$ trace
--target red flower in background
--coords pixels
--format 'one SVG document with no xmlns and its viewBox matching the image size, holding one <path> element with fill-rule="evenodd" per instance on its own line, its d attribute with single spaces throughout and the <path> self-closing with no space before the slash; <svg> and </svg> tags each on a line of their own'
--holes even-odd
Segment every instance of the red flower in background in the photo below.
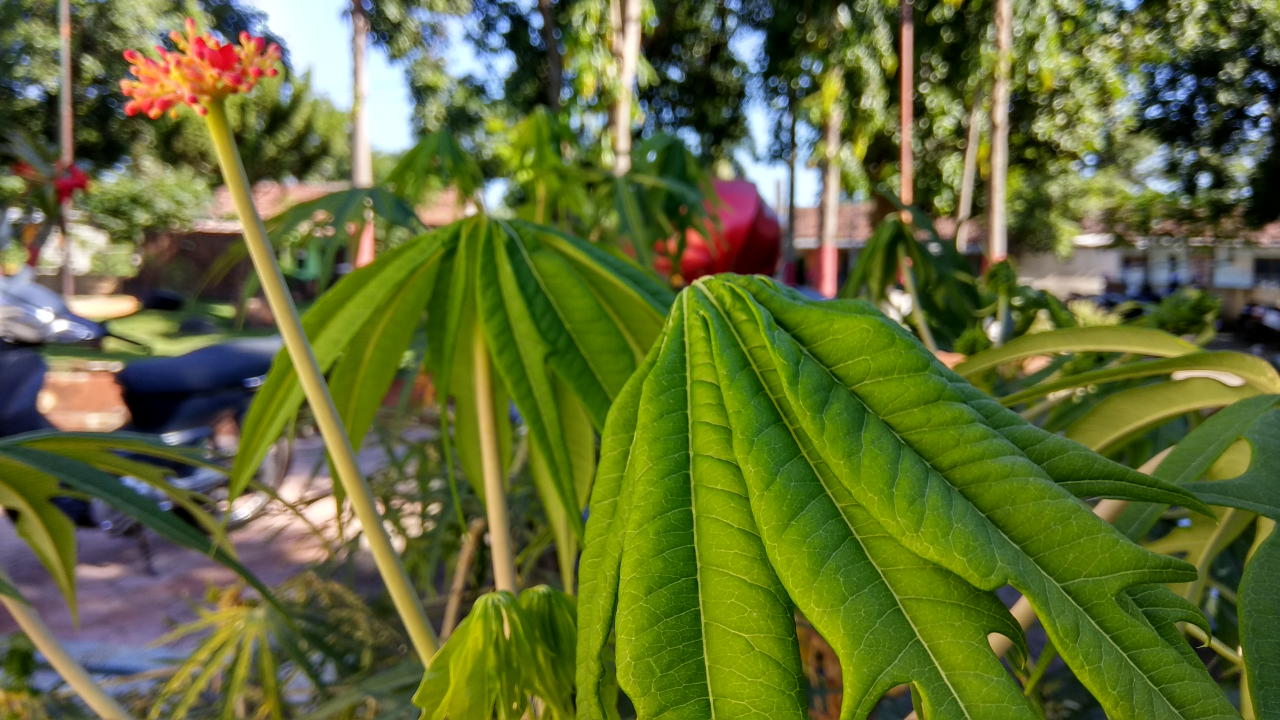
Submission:
<svg viewBox="0 0 1280 720">
<path fill-rule="evenodd" d="M 127 50 L 124 55 L 135 78 L 121 80 L 122 93 L 131 99 L 124 108 L 127 115 L 145 114 L 153 120 L 168 112 L 175 115 L 178 104 L 188 104 L 203 116 L 207 111 L 207 104 L 232 94 L 250 92 L 263 76 L 276 76 L 281 54 L 279 46 L 241 32 L 238 45 L 223 44 L 208 33 L 197 35 L 195 21 L 189 17 L 185 24 L 186 36 L 176 32 L 170 33 L 177 50 L 173 53 L 157 46 L 159 61 L 145 56 L 134 50 Z"/>
<path fill-rule="evenodd" d="M 75 190 L 86 190 L 89 182 L 88 176 L 77 166 L 73 164 L 54 181 L 54 185 L 59 204 L 64 204 L 70 199 Z"/>
</svg>

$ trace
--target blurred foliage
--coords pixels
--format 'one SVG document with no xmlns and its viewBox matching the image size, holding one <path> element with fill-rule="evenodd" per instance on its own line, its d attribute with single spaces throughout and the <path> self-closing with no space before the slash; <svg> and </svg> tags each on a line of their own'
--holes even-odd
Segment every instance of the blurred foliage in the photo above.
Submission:
<svg viewBox="0 0 1280 720">
<path fill-rule="evenodd" d="M 1142 125 L 1166 146 L 1161 155 L 1165 172 L 1178 184 L 1174 196 L 1202 208 L 1206 217 L 1230 215 L 1242 204 L 1251 223 L 1265 223 L 1278 218 L 1277 197 L 1280 192 L 1280 151 L 1276 142 L 1280 119 L 1280 5 L 1270 0 L 1145 0 L 1135 8 L 1130 53 L 1138 57 L 1139 91 L 1136 96 Z"/>
<path fill-rule="evenodd" d="M 150 123 L 129 122 L 121 111 L 124 99 L 119 94 L 119 79 L 126 76 L 128 65 L 121 56 L 125 49 L 149 47 L 165 40 L 169 31 L 181 28 L 182 18 L 195 8 L 206 12 L 212 29 L 233 38 L 243 29 L 267 37 L 269 41 L 280 42 L 265 26 L 266 14 L 245 6 L 241 0 L 71 0 L 71 6 L 76 157 L 95 167 L 107 167 L 118 161 L 151 133 Z M 6 0 L 0 4 L 0 127 L 52 142 L 57 142 L 59 77 L 58 0 Z"/>
<path fill-rule="evenodd" d="M 341 179 L 350 173 L 350 154 L 347 134 L 348 113 L 334 107 L 331 100 L 313 95 L 310 72 L 290 77 L 263 78 L 257 91 L 249 95 L 233 95 L 226 100 L 227 115 L 251 183 L 266 179 L 312 181 Z M 203 118 L 186 111 L 174 119 L 166 118 L 154 123 L 155 139 L 148 141 L 147 150 L 168 163 L 187 165 L 210 177 L 218 177 L 216 160 Z"/>
<path fill-rule="evenodd" d="M 88 191 L 80 196 L 78 207 L 87 213 L 90 222 L 108 232 L 115 243 L 140 244 L 147 231 L 185 230 L 202 212 L 211 200 L 211 193 L 207 177 L 188 167 L 166 165 L 151 158 L 143 157 L 136 163 L 91 184 Z"/>
<path fill-rule="evenodd" d="M 169 679 L 150 701 L 149 717 L 182 720 L 190 714 L 201 717 L 203 707 L 222 708 L 221 717 L 281 718 L 292 715 L 291 706 L 297 703 L 299 683 L 305 683 L 322 696 L 331 679 L 353 676 L 404 652 L 404 641 L 398 631 L 377 616 L 350 588 L 308 572 L 289 580 L 275 590 L 281 604 L 280 608 L 245 595 L 240 587 L 209 591 L 207 607 L 197 608 L 198 619 L 178 627 L 159 641 L 166 644 L 199 634 L 199 644 L 173 671 Z"/>
</svg>

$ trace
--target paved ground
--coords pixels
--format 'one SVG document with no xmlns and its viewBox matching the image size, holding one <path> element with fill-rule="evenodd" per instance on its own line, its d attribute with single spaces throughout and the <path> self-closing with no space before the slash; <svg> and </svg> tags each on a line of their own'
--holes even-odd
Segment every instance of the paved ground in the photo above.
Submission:
<svg viewBox="0 0 1280 720">
<path fill-rule="evenodd" d="M 139 671 L 166 654 L 145 649 L 177 624 L 195 619 L 193 604 L 202 601 L 209 586 L 223 586 L 236 582 L 235 574 L 193 551 L 172 546 L 152 536 L 150 543 L 154 575 L 147 575 L 141 547 L 136 539 L 112 537 L 101 531 L 79 530 L 77 536 L 79 562 L 76 572 L 80 624 L 76 627 L 58 588 L 24 543 L 15 536 L 11 523 L 0 521 L 0 557 L 7 572 L 46 621 L 73 652 L 103 671 Z M 277 510 L 230 535 L 242 562 L 270 586 L 285 580 L 326 555 L 323 542 L 300 519 L 288 512 Z M 304 487 L 322 446 L 315 439 L 299 441 L 290 473 L 280 494 L 291 500 L 328 489 L 328 476 L 317 477 L 308 487 Z M 333 519 L 333 504 L 327 498 L 310 506 L 305 515 L 316 525 L 323 526 Z M 361 464 L 370 467 L 381 465 L 381 454 L 377 450 L 361 454 Z M 11 617 L 0 610 L 0 634 L 16 629 Z"/>
</svg>

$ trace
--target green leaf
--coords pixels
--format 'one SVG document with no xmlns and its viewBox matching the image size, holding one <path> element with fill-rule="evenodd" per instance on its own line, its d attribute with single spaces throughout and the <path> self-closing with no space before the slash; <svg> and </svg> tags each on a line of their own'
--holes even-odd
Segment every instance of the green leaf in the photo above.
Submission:
<svg viewBox="0 0 1280 720">
<path fill-rule="evenodd" d="M 1273 457 L 1280 442 L 1280 410 L 1276 409 L 1280 395 L 1260 395 L 1239 401 L 1215 413 L 1175 445 L 1153 474 L 1157 478 L 1186 487 L 1203 500 L 1217 505 L 1239 508 L 1270 515 L 1280 506 L 1278 483 L 1272 477 L 1276 463 Z M 1134 541 L 1145 537 L 1168 506 L 1164 504 L 1135 503 L 1126 508 L 1114 525 Z M 1232 480 L 1198 483 L 1231 449 L 1239 446 L 1246 436 L 1245 448 L 1248 452 L 1245 472 Z M 1193 520 L 1193 528 L 1176 530 L 1171 534 L 1174 539 L 1183 533 L 1196 531 L 1197 523 Z M 1206 533 L 1212 530 L 1205 523 Z"/>
<path fill-rule="evenodd" d="M 1011 406 L 1062 390 L 1112 382 L 1178 374 L 1188 377 L 1202 373 L 1206 376 L 1224 378 L 1251 386 L 1260 392 L 1269 393 L 1280 392 L 1280 376 L 1269 362 L 1257 357 L 1237 352 L 1222 351 L 1218 352 L 1199 352 L 1168 359 L 1131 363 L 1105 369 L 1068 376 L 1040 383 L 1025 390 L 1001 398 L 1002 405 Z"/>
<path fill-rule="evenodd" d="M 1251 386 L 1232 387 L 1213 379 L 1197 377 L 1184 380 L 1166 382 L 1132 388 L 1109 395 L 1072 424 L 1065 433 L 1067 437 L 1100 453 L 1106 453 L 1121 446 L 1126 442 L 1167 421 L 1190 412 L 1211 408 L 1223 407 L 1259 393 Z"/>
<path fill-rule="evenodd" d="M 356 271 L 338 283 L 318 300 L 303 318 L 303 325 L 321 370 L 327 371 L 373 318 L 380 317 L 390 299 L 420 267 L 438 261 L 445 243 L 456 230 L 445 228 L 409 242 L 381 256 L 377 262 Z M 295 416 L 305 397 L 286 350 L 281 350 L 273 364 L 265 382 L 256 395 L 244 422 L 241 444 L 231 475 L 230 491 L 233 498 L 244 491 L 291 418 Z M 370 402 L 382 402 L 380 393 L 375 399 L 365 397 Z M 393 348 L 387 348 L 398 359 L 401 354 Z M 353 436 L 353 444 L 358 446 L 361 438 Z"/>
<path fill-rule="evenodd" d="M 516 720 L 522 716 L 528 705 L 528 687 L 523 669 L 538 662 L 522 613 L 515 597 L 506 592 L 495 592 L 480 596 L 466 617 L 433 659 L 414 699 L 414 704 L 423 709 L 423 720 Z"/>
<path fill-rule="evenodd" d="M 224 547 L 172 513 L 162 510 L 154 500 L 138 493 L 121 482 L 114 476 L 79 461 L 49 452 L 23 447 L 7 447 L 1 460 L 20 470 L 34 471 L 74 490 L 102 500 L 114 509 L 127 515 L 158 535 L 177 545 L 205 554 L 236 573 L 258 591 L 269 601 L 275 602 L 273 592 Z"/>
<path fill-rule="evenodd" d="M 1034 356 L 1062 353 L 1097 352 L 1117 352 L 1158 357 L 1175 357 L 1199 351 L 1198 347 L 1162 331 L 1144 328 L 1112 326 L 1067 328 L 1019 337 L 1000 347 L 978 353 L 956 367 L 955 372 L 965 378 L 970 378 L 1000 365 Z"/>
<path fill-rule="evenodd" d="M 559 526 L 572 529 L 573 539 L 560 542 L 562 554 L 570 551 L 581 531 L 581 512 L 592 475 L 584 458 L 593 452 L 592 431 L 601 427 L 610 404 L 660 331 L 663 316 L 672 299 L 671 292 L 629 263 L 611 256 L 587 242 L 546 227 L 520 221 L 500 222 L 481 215 L 466 219 L 400 246 L 333 286 L 304 317 L 304 324 L 322 371 L 332 369 L 330 386 L 353 443 L 358 445 L 392 381 L 422 312 L 426 310 L 427 358 L 442 404 L 454 399 L 457 452 L 464 472 L 482 497 L 474 386 L 471 374 L 474 330 L 480 323 L 494 365 L 495 418 L 507 418 L 512 400 L 529 429 L 530 441 L 545 469 L 539 486 L 543 506 L 558 505 Z M 233 474 L 233 491 L 242 491 L 274 441 L 304 401 L 287 355 L 280 355 L 246 417 L 242 445 Z M 498 428 L 504 463 L 511 452 L 511 426 L 504 422 Z"/>
<path fill-rule="evenodd" d="M 1269 536 L 1256 547 L 1245 568 L 1239 591 L 1239 607 L 1241 640 L 1250 694 L 1256 719 L 1273 720 L 1280 717 L 1280 534 L 1272 530 Z"/>
<path fill-rule="evenodd" d="M 763 279 L 724 275 L 696 281 L 677 301 L 651 365 L 639 370 L 610 413 L 583 560 L 578 698 L 581 718 L 606 718 L 607 635 L 617 634 L 617 680 L 642 717 L 804 717 L 793 605 L 835 649 L 844 672 L 844 718 L 864 719 L 890 687 L 911 683 L 928 719 L 1037 717 L 1024 695 L 988 647 L 987 633 L 1003 633 L 1024 649 L 1022 633 L 994 592 L 1010 584 L 1029 599 L 1062 657 L 1113 718 L 1229 718 L 1235 713 L 1206 671 L 1154 627 L 1126 591 L 1137 586 L 1192 580 L 1196 574 L 1186 563 L 1141 549 L 1094 515 L 1065 485 L 1106 479 L 1118 496 L 1185 492 L 1112 463 L 1026 423 L 947 369 L 901 328 L 864 302 L 814 302 Z"/>
<path fill-rule="evenodd" d="M 12 447 L 0 449 L 0 506 L 17 513 L 15 528 L 19 537 L 25 542 L 50 574 L 65 598 L 74 618 L 78 615 L 75 590 L 76 539 L 74 526 L 64 513 L 49 501 L 60 492 L 56 477 L 22 462 L 21 456 L 14 457 Z"/>
</svg>

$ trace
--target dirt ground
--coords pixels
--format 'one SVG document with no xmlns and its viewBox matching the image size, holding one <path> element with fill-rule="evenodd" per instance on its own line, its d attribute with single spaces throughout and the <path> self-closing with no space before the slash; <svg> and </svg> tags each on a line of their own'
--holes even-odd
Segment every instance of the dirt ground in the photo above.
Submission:
<svg viewBox="0 0 1280 720">
<path fill-rule="evenodd" d="M 0 521 L 0 561 L 20 589 L 67 647 L 98 672 L 127 674 L 151 668 L 170 654 L 152 644 L 176 625 L 195 619 L 194 605 L 202 602 L 209 587 L 230 585 L 238 581 L 234 573 L 199 554 L 148 536 L 154 576 L 147 573 L 142 546 L 136 538 L 118 538 L 97 530 L 77 530 L 78 562 L 76 571 L 79 626 L 75 624 L 56 584 L 23 542 L 16 537 L 11 523 Z M 242 562 L 270 586 L 285 580 L 327 555 L 323 543 L 300 518 L 285 510 L 275 510 L 230 535 Z M 323 446 L 316 439 L 299 441 L 281 495 L 290 500 L 324 491 L 330 483 L 326 475 L 307 481 Z M 333 518 L 333 503 L 326 499 L 312 504 L 304 514 L 314 524 L 321 527 Z M 367 470 L 382 464 L 380 451 L 362 452 L 360 460 Z M 0 635 L 17 629 L 9 614 L 0 611 Z"/>
</svg>

